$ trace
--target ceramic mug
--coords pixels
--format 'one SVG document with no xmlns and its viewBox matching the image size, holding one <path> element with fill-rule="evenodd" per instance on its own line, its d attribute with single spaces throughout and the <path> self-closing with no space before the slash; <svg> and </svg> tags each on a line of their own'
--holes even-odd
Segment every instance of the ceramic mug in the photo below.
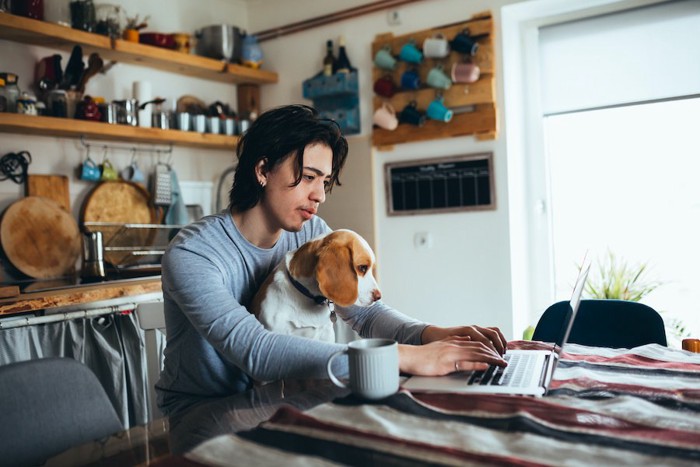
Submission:
<svg viewBox="0 0 700 467">
<path fill-rule="evenodd" d="M 220 134 L 221 121 L 220 117 L 216 116 L 211 116 L 207 117 L 207 125 L 206 123 L 208 133 L 216 134 Z"/>
<path fill-rule="evenodd" d="M 456 62 L 452 64 L 451 78 L 454 83 L 472 83 L 478 81 L 480 74 L 480 68 L 475 64 L 471 62 Z"/>
<path fill-rule="evenodd" d="M 398 345 L 395 340 L 375 338 L 373 339 L 361 339 L 349 343 L 347 349 L 337 352 L 330 357 L 327 363 L 327 373 L 332 382 L 339 387 L 348 388 L 356 395 L 368 399 L 381 399 L 396 393 L 399 388 L 399 364 Z M 332 363 L 338 356 L 348 354 L 349 370 L 349 384 L 339 380 L 332 371 Z"/>
<path fill-rule="evenodd" d="M 99 168 L 95 162 L 88 156 L 82 164 L 80 171 L 80 179 L 87 181 L 99 181 L 101 177 L 101 173 Z"/>
<path fill-rule="evenodd" d="M 121 178 L 125 180 L 137 183 L 141 183 L 145 181 L 145 176 L 142 170 L 138 166 L 137 162 L 133 161 L 129 166 L 122 170 L 121 174 Z"/>
<path fill-rule="evenodd" d="M 375 55 L 374 62 L 376 66 L 382 69 L 389 70 L 395 69 L 397 62 L 396 58 L 391 54 L 391 50 L 388 46 L 379 50 Z"/>
<path fill-rule="evenodd" d="M 109 160 L 109 159 L 105 158 L 102 164 L 101 177 L 100 179 L 103 181 L 111 181 L 118 180 L 118 173 Z"/>
<path fill-rule="evenodd" d="M 373 89 L 376 94 L 380 96 L 389 98 L 393 97 L 396 92 L 397 88 L 396 84 L 395 84 L 391 75 L 386 75 L 376 80 L 373 86 Z"/>
<path fill-rule="evenodd" d="M 446 122 L 450 122 L 453 116 L 453 111 L 448 108 L 444 105 L 444 99 L 440 97 L 433 100 L 429 105 L 426 112 L 427 116 L 431 119 Z"/>
<path fill-rule="evenodd" d="M 455 51 L 464 54 L 474 56 L 478 49 L 478 45 L 477 41 L 470 36 L 468 30 L 464 30 L 456 35 L 450 43 L 451 48 Z"/>
<path fill-rule="evenodd" d="M 441 32 L 431 37 L 425 39 L 423 43 L 423 53 L 425 57 L 432 58 L 443 58 L 449 55 L 450 51 L 449 42 Z"/>
<path fill-rule="evenodd" d="M 398 126 L 398 119 L 395 110 L 391 104 L 385 102 L 374 112 L 373 119 L 373 123 L 379 127 L 391 131 L 395 130 Z"/>
<path fill-rule="evenodd" d="M 416 69 L 409 69 L 404 72 L 401 77 L 401 88 L 408 90 L 414 90 L 420 88 L 420 77 Z"/>
<path fill-rule="evenodd" d="M 426 116 L 417 108 L 417 104 L 414 100 L 407 105 L 402 110 L 399 115 L 399 123 L 406 123 L 417 126 L 422 126 L 426 120 Z"/>
<path fill-rule="evenodd" d="M 420 64 L 423 59 L 423 55 L 421 51 L 416 47 L 414 39 L 410 41 L 403 45 L 399 54 L 399 58 L 403 61 L 410 63 Z"/>
<path fill-rule="evenodd" d="M 430 86 L 434 88 L 447 90 L 451 88 L 452 82 L 449 76 L 446 75 L 443 70 L 443 66 L 440 64 L 431 69 L 428 74 L 426 78 L 426 83 Z"/>
<path fill-rule="evenodd" d="M 191 115 L 191 126 L 190 130 L 195 132 L 204 133 L 206 130 L 206 126 L 207 116 L 199 114 L 201 115 Z"/>
</svg>

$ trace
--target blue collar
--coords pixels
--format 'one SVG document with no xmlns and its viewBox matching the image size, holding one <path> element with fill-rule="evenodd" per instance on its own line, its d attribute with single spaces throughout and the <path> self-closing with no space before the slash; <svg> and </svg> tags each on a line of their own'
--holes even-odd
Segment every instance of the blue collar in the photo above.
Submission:
<svg viewBox="0 0 700 467">
<path fill-rule="evenodd" d="M 296 280 L 293 278 L 288 269 L 286 269 L 287 276 L 296 289 L 302 294 L 307 297 L 313 300 L 317 305 L 326 304 L 330 307 L 334 303 L 322 295 L 313 295 L 309 290 Z"/>
</svg>

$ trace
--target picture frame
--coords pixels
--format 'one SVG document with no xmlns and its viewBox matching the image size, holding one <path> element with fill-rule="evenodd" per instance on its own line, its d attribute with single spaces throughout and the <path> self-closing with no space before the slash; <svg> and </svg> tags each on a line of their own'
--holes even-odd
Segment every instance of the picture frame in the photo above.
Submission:
<svg viewBox="0 0 700 467">
<path fill-rule="evenodd" d="M 451 212 L 496 210 L 496 199 L 494 182 L 493 152 L 481 153 L 390 163 L 384 164 L 387 211 L 388 216 L 449 213 Z"/>
</svg>

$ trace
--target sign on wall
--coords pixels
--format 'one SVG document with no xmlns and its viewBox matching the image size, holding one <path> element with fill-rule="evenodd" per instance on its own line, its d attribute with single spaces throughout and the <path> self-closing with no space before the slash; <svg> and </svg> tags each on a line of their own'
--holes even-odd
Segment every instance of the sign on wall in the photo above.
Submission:
<svg viewBox="0 0 700 467">
<path fill-rule="evenodd" d="M 492 210 L 496 208 L 493 169 L 493 153 L 482 153 L 433 159 L 385 164 L 385 183 L 388 215 L 425 214 L 477 210 Z"/>
</svg>

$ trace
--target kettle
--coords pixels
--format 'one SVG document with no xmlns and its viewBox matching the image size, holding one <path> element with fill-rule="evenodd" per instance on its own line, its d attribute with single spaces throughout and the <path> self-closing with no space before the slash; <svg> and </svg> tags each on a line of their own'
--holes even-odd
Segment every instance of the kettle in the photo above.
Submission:
<svg viewBox="0 0 700 467">
<path fill-rule="evenodd" d="M 83 279 L 100 280 L 106 278 L 103 256 L 103 249 L 102 232 L 85 232 L 83 238 L 83 265 L 81 271 L 81 276 Z"/>
</svg>

